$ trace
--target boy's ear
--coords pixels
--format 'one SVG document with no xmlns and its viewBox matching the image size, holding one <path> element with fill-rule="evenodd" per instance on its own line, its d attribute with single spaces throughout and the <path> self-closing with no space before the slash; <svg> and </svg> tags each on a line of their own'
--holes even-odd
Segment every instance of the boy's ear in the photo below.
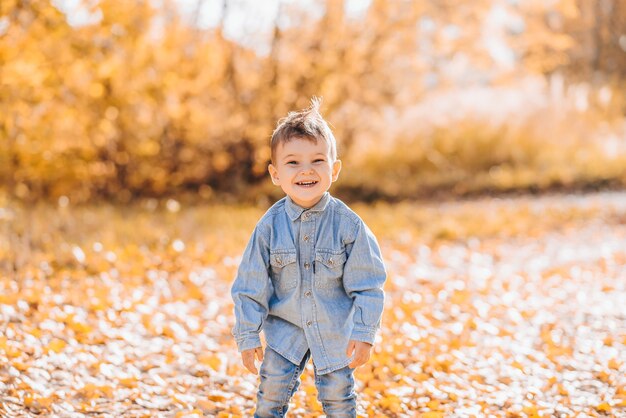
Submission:
<svg viewBox="0 0 626 418">
<path fill-rule="evenodd" d="M 340 160 L 335 160 L 333 164 L 332 173 L 332 182 L 334 182 L 337 180 L 342 167 L 342 161 Z"/>
<path fill-rule="evenodd" d="M 280 185 L 278 176 L 278 172 L 276 168 L 271 164 L 269 164 L 268 167 L 268 171 L 271 177 L 273 184 L 278 186 Z"/>
</svg>

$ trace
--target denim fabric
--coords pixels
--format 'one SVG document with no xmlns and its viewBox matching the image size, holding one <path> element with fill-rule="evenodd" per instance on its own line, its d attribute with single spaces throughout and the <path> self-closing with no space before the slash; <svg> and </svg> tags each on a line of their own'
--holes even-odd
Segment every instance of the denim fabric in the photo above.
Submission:
<svg viewBox="0 0 626 418">
<path fill-rule="evenodd" d="M 259 418 L 276 417 L 284 417 L 288 409 L 288 403 L 300 384 L 300 377 L 310 356 L 310 351 L 306 352 L 302 362 L 297 366 L 277 353 L 270 348 L 265 351 L 264 360 L 260 369 L 261 382 L 257 398 L 257 406 L 254 416 Z M 315 384 L 318 391 L 318 399 L 322 404 L 323 410 L 327 417 L 332 418 L 356 417 L 356 395 L 354 391 L 354 384 L 353 369 L 346 367 L 324 375 L 319 375 L 314 363 L 315 377 Z"/>
<path fill-rule="evenodd" d="M 361 218 L 343 203 L 326 192 L 320 201 L 310 209 L 301 208 L 287 196 L 273 205 L 258 222 L 243 255 L 231 292 L 234 301 L 235 323 L 232 331 L 240 351 L 261 346 L 259 332 L 264 330 L 267 345 L 297 366 L 309 349 L 320 376 L 349 365 L 352 358 L 345 354 L 350 339 L 373 344 L 381 320 L 384 299 L 383 284 L 387 276 L 377 240 Z"/>
</svg>

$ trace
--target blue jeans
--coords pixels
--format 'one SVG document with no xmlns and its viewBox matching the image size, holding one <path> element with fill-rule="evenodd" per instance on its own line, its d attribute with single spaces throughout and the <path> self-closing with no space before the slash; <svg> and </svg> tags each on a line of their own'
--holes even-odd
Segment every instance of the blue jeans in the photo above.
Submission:
<svg viewBox="0 0 626 418">
<path fill-rule="evenodd" d="M 299 365 L 295 365 L 267 346 L 266 348 L 260 370 L 261 383 L 257 395 L 257 407 L 254 417 L 260 418 L 273 417 L 284 417 L 288 408 L 288 403 L 300 384 L 300 377 L 311 355 L 309 349 Z M 347 366 L 341 369 L 322 375 L 318 375 L 314 363 L 315 383 L 318 393 L 318 399 L 321 403 L 324 411 L 328 418 L 356 417 L 356 394 L 354 390 L 354 379 L 353 374 L 354 370 Z"/>
</svg>

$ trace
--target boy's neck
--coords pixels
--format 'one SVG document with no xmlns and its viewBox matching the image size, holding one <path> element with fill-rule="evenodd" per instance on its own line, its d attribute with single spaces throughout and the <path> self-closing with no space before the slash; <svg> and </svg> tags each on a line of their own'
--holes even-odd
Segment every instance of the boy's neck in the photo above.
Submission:
<svg viewBox="0 0 626 418">
<path fill-rule="evenodd" d="M 296 205 L 301 208 L 306 210 L 310 209 L 316 205 L 323 199 L 327 192 L 326 192 L 318 198 L 315 202 L 307 206 L 301 205 L 294 200 L 290 196 L 291 201 Z"/>
</svg>

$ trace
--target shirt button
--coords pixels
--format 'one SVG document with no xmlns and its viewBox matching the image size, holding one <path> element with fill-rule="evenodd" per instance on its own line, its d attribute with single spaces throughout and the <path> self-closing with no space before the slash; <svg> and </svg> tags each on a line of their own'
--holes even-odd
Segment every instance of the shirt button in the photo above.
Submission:
<svg viewBox="0 0 626 418">
<path fill-rule="evenodd" d="M 308 242 L 310 238 L 309 235 L 305 235 L 303 238 L 304 241 L 307 242 Z"/>
<path fill-rule="evenodd" d="M 310 263 L 306 262 L 304 264 L 305 269 L 309 269 L 310 267 Z"/>
<path fill-rule="evenodd" d="M 308 212 L 304 214 L 305 219 L 308 219 L 310 217 L 310 213 Z"/>
<path fill-rule="evenodd" d="M 311 291 L 306 291 L 305 294 L 306 297 L 310 297 L 311 295 Z"/>
<path fill-rule="evenodd" d="M 312 325 L 312 321 L 307 321 L 306 325 L 310 327 Z"/>
</svg>

